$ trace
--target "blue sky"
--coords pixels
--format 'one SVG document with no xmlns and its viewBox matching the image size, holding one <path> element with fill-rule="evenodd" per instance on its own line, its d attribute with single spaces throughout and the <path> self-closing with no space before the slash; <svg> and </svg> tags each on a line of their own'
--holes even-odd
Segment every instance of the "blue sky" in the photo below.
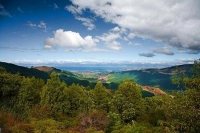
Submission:
<svg viewBox="0 0 200 133">
<path fill-rule="evenodd" d="M 41 65 L 45 64 L 88 63 L 130 63 L 137 64 L 162 64 L 173 65 L 191 63 L 200 57 L 200 1 L 198 0 L 140 0 L 141 1 L 133 0 L 103 0 L 70 0 L 72 1 L 64 0 L 0 0 L 0 61 L 8 62 L 18 64 L 36 64 Z"/>
</svg>

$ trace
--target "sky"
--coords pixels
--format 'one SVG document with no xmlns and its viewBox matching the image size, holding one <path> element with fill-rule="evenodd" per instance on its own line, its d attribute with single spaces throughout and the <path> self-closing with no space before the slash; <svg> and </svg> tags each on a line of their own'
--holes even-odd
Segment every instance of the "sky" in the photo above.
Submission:
<svg viewBox="0 0 200 133">
<path fill-rule="evenodd" d="M 72 63 L 87 64 L 93 63 L 98 64 L 102 63 L 107 64 L 111 63 L 118 64 L 159 64 L 172 65 L 192 63 L 200 57 L 200 0 L 194 0 L 119 0 L 0 0 L 0 61 L 18 64 L 35 64 L 39 65 L 48 64 L 68 64 Z"/>
</svg>

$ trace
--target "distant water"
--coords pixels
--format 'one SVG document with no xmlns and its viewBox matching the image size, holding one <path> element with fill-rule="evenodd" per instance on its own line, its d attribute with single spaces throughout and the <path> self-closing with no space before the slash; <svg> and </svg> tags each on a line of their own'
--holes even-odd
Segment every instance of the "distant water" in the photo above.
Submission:
<svg viewBox="0 0 200 133">
<path fill-rule="evenodd" d="M 101 67 L 103 66 L 100 67 L 96 66 L 92 66 L 88 67 L 87 65 L 87 67 L 81 66 L 77 66 L 73 67 L 72 66 L 68 67 L 55 67 L 61 70 L 76 71 L 121 71 L 126 69 L 127 68 L 119 67 Z"/>
<path fill-rule="evenodd" d="M 67 65 L 61 64 L 63 65 L 57 64 L 34 64 L 36 65 L 30 64 L 18 64 L 26 67 L 37 66 L 44 66 L 53 67 L 61 70 L 76 71 L 115 71 L 132 70 L 139 70 L 143 69 L 158 68 L 162 68 L 169 67 L 169 65 L 161 64 L 91 64 L 81 64 L 73 63 L 71 64 L 65 64 Z"/>
</svg>

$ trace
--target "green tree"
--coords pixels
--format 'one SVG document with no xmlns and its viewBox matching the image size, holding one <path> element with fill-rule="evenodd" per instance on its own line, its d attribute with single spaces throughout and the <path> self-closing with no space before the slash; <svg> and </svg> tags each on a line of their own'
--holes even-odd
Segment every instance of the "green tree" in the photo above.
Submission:
<svg viewBox="0 0 200 133">
<path fill-rule="evenodd" d="M 71 116 L 75 116 L 79 113 L 82 112 L 86 112 L 90 110 L 92 105 L 92 102 L 89 96 L 88 91 L 85 90 L 83 86 L 78 85 L 74 84 L 72 84 L 72 85 L 68 87 L 67 91 L 68 99 L 70 107 L 68 111 L 68 114 Z"/>
<path fill-rule="evenodd" d="M 156 96 L 152 97 L 148 97 L 144 99 L 145 107 L 145 114 L 139 118 L 138 117 L 138 121 L 147 122 L 148 122 L 153 126 L 158 126 L 158 124 L 157 124 L 159 120 L 165 120 L 165 109 L 164 111 L 163 106 L 165 106 L 165 102 L 166 98 L 163 98 L 166 96 Z M 173 98 L 169 98 L 170 101 Z M 168 97 L 167 95 L 166 97 Z"/>
<path fill-rule="evenodd" d="M 17 96 L 21 86 L 22 76 L 19 75 L 19 73 L 15 74 L 11 74 L 7 72 L 5 68 L 0 67 L 0 105 L 1 109 L 5 109 L 8 110 L 13 109 L 14 105 L 15 106 L 17 98 Z"/>
<path fill-rule="evenodd" d="M 200 64 L 199 60 L 194 62 L 194 65 L 191 71 L 193 75 L 189 76 L 185 75 L 187 74 L 182 73 L 182 75 L 177 75 L 177 79 L 173 79 L 173 82 L 177 84 L 183 84 L 186 89 L 186 91 L 182 93 L 180 93 L 174 94 L 174 98 L 170 100 L 166 100 L 165 107 L 167 120 L 164 122 L 161 122 L 161 124 L 164 123 L 165 127 L 167 124 L 169 129 L 171 129 L 169 127 L 173 127 L 175 131 L 184 132 L 188 132 L 193 133 L 200 132 L 200 84 Z"/>
<path fill-rule="evenodd" d="M 29 114 L 30 110 L 35 104 L 39 104 L 40 100 L 40 93 L 44 84 L 44 81 L 40 79 L 36 79 L 35 77 L 30 78 L 26 78 L 24 77 L 21 83 L 21 85 L 20 89 L 18 93 L 17 100 L 15 108 L 16 113 L 22 117 L 22 115 L 26 119 Z"/>
<path fill-rule="evenodd" d="M 96 109 L 100 110 L 104 110 L 108 112 L 109 110 L 109 104 L 110 100 L 109 95 L 106 91 L 106 89 L 101 82 L 97 82 L 96 86 L 95 87 L 93 91 L 92 89 L 92 98 L 94 102 L 95 108 Z"/>
<path fill-rule="evenodd" d="M 141 92 L 138 86 L 135 82 L 131 82 L 130 80 L 126 80 L 121 84 L 119 85 L 118 90 L 116 90 L 112 100 L 112 104 L 114 109 L 120 116 L 123 121 L 123 122 L 128 123 L 132 121 L 132 120 L 136 120 L 136 118 L 142 114 L 143 114 L 144 110 L 144 102 L 142 98 Z"/>
<path fill-rule="evenodd" d="M 19 92 L 18 97 L 20 103 L 25 104 L 27 103 L 30 107 L 31 106 L 35 104 L 38 104 L 40 101 L 40 93 L 44 84 L 44 81 L 39 79 L 37 79 L 34 77 L 30 78 L 23 78 Z"/>
<path fill-rule="evenodd" d="M 64 113 L 68 112 L 70 106 L 69 105 L 67 92 L 67 88 L 65 83 L 60 81 L 60 80 L 55 72 L 52 72 L 51 76 L 50 74 L 51 79 L 48 79 L 47 84 L 43 86 L 41 94 L 41 104 L 47 105 L 50 106 L 52 112 L 55 113 Z"/>
</svg>

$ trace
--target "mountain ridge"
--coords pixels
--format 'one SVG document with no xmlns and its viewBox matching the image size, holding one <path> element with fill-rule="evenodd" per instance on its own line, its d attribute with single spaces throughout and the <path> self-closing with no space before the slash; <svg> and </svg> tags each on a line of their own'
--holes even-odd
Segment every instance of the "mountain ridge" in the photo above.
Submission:
<svg viewBox="0 0 200 133">
<path fill-rule="evenodd" d="M 142 86 L 148 86 L 156 88 L 159 88 L 165 91 L 172 90 L 177 90 L 177 85 L 173 85 L 171 81 L 172 79 L 173 74 L 174 76 L 176 70 L 185 71 L 187 75 L 188 74 L 190 73 L 190 69 L 192 68 L 193 64 L 186 64 L 182 65 L 174 66 L 158 69 L 144 69 L 138 70 L 118 71 L 106 72 L 103 70 L 96 73 L 96 70 L 95 72 L 95 76 L 91 73 L 87 73 L 87 75 L 83 75 L 83 73 L 79 73 L 63 70 L 58 69 L 54 67 L 44 66 L 33 66 L 30 68 L 25 67 L 16 65 L 14 64 L 4 62 L 0 62 L 0 66 L 4 67 L 7 71 L 13 74 L 17 73 L 18 72 L 23 76 L 30 76 L 28 77 L 35 76 L 36 78 L 40 78 L 46 81 L 46 80 L 50 78 L 50 74 L 54 71 L 58 74 L 61 80 L 65 82 L 69 85 L 73 84 L 73 83 L 82 85 L 86 87 L 88 86 L 92 89 L 94 87 L 97 81 L 100 81 L 108 88 L 116 90 L 119 84 L 126 79 L 129 79 L 136 82 Z"/>
<path fill-rule="evenodd" d="M 32 77 L 33 76 L 37 78 L 40 78 L 46 81 L 46 80 L 50 78 L 49 74 L 45 72 L 37 70 L 38 69 L 28 68 L 23 66 L 19 66 L 11 63 L 4 62 L 0 62 L 0 66 L 5 68 L 7 71 L 8 72 L 12 74 L 20 73 L 20 75 L 28 77 Z"/>
</svg>

